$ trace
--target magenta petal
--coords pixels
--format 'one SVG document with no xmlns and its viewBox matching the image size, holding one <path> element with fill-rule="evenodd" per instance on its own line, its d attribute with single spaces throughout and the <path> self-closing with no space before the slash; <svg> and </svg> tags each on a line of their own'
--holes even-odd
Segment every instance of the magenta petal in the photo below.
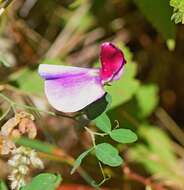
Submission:
<svg viewBox="0 0 184 190">
<path fill-rule="evenodd" d="M 126 62 L 122 51 L 111 43 L 107 42 L 105 44 L 104 42 L 101 46 L 100 60 L 101 60 L 102 67 L 100 71 L 100 76 L 103 83 L 108 82 L 114 80 L 118 80 L 120 77 L 123 71 L 123 67 Z"/>
<path fill-rule="evenodd" d="M 64 112 L 75 112 L 80 110 L 103 96 L 105 92 L 101 83 L 101 80 L 99 76 L 99 69 L 91 69 L 65 66 L 49 65 L 42 64 L 39 68 L 39 72 L 41 76 L 45 79 L 45 92 L 49 102 L 56 110 Z"/>
</svg>

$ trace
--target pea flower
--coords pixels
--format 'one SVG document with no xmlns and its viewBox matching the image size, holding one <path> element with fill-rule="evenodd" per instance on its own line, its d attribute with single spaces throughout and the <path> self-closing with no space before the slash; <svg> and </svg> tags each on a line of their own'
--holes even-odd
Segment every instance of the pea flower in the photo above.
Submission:
<svg viewBox="0 0 184 190">
<path fill-rule="evenodd" d="M 101 63 L 101 68 L 84 68 L 69 66 L 55 65 L 41 64 L 38 71 L 40 75 L 45 81 L 45 93 L 47 98 L 49 102 L 56 110 L 64 112 L 75 112 L 80 110 L 99 99 L 105 94 L 104 85 L 115 80 L 119 79 L 123 72 L 124 65 L 126 62 L 122 51 L 112 44 L 113 43 L 106 42 L 101 45 L 100 59 Z"/>
</svg>

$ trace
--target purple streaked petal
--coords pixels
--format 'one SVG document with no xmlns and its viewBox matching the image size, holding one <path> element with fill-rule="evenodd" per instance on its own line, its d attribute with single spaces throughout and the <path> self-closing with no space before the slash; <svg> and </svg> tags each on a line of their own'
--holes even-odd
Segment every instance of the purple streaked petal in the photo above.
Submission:
<svg viewBox="0 0 184 190">
<path fill-rule="evenodd" d="M 72 75 L 73 77 L 79 75 L 85 74 L 85 73 L 90 71 L 90 72 L 94 71 L 94 74 L 95 72 L 97 76 L 98 74 L 97 69 L 83 68 L 70 66 L 58 65 L 41 64 L 40 63 L 38 71 L 40 75 L 43 79 L 49 80 L 53 79 L 62 78 L 68 77 L 68 74 Z"/>
<path fill-rule="evenodd" d="M 56 110 L 64 112 L 74 112 L 78 111 L 82 109 L 88 105 L 102 97 L 105 93 L 105 92 L 101 83 L 101 80 L 99 76 L 99 69 L 89 69 L 74 67 L 46 65 L 40 65 L 39 72 L 41 76 L 45 79 L 45 93 L 47 97 L 49 102 Z"/>
<path fill-rule="evenodd" d="M 102 67 L 100 72 L 100 76 L 103 83 L 109 82 L 113 80 L 118 80 L 120 77 L 122 73 L 124 64 L 126 63 L 124 56 L 122 51 L 111 43 L 107 42 L 106 42 L 101 45 L 100 61 L 101 60 Z"/>
</svg>

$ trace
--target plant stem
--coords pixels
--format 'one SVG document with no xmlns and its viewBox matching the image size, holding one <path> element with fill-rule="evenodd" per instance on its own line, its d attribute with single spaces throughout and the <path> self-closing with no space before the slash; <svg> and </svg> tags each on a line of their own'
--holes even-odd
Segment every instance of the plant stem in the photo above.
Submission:
<svg viewBox="0 0 184 190">
<path fill-rule="evenodd" d="M 85 127 L 86 131 L 90 134 L 94 148 L 96 147 L 95 136 L 93 131 L 92 131 L 87 127 Z"/>
<path fill-rule="evenodd" d="M 176 123 L 167 113 L 163 108 L 158 108 L 158 109 L 155 114 L 162 123 L 173 136 L 176 139 L 184 146 L 184 133 L 182 129 L 181 131 L 181 129 Z"/>
<path fill-rule="evenodd" d="M 135 180 L 136 181 L 146 186 L 149 186 L 155 190 L 166 190 L 166 188 L 164 188 L 161 184 L 157 184 L 152 181 L 148 178 L 146 178 L 136 173 L 131 170 L 130 169 L 128 166 L 124 166 L 126 167 L 123 167 L 123 171 L 129 179 Z"/>
<path fill-rule="evenodd" d="M 4 99 L 6 101 L 11 105 L 15 103 L 14 102 L 6 96 L 4 94 L 0 93 L 0 97 Z"/>
<path fill-rule="evenodd" d="M 11 106 L 9 106 L 7 110 L 1 115 L 0 120 L 0 121 L 5 118 L 8 113 L 10 112 Z"/>
<path fill-rule="evenodd" d="M 3 1 L 0 5 L 0 16 L 10 4 L 13 0 L 3 0 Z"/>
<path fill-rule="evenodd" d="M 44 113 L 54 116 L 58 116 L 67 118 L 77 121 L 76 117 L 80 114 L 76 114 L 75 116 L 71 116 L 60 113 L 58 114 L 54 112 L 43 110 L 39 109 L 35 107 L 21 104 L 19 104 L 13 101 L 9 98 L 3 94 L 1 93 L 0 92 L 0 97 L 2 98 L 9 103 L 12 108 L 13 108 L 14 112 L 16 112 L 15 109 L 15 107 L 19 107 L 35 111 Z"/>
<path fill-rule="evenodd" d="M 0 3 L 0 8 L 7 8 L 8 6 L 13 0 L 3 0 L 1 4 Z"/>
</svg>

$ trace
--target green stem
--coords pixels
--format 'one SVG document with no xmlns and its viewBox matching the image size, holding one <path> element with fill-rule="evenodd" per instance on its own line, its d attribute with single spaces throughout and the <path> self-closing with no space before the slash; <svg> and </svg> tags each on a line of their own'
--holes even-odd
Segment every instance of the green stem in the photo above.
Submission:
<svg viewBox="0 0 184 190">
<path fill-rule="evenodd" d="M 0 97 L 4 99 L 6 101 L 11 105 L 15 103 L 14 102 L 6 96 L 4 94 L 0 93 Z"/>
<path fill-rule="evenodd" d="M 20 107 L 31 110 L 40 112 L 48 114 L 53 116 L 57 116 L 56 115 L 54 112 L 42 110 L 38 109 L 38 108 L 26 105 L 14 103 L 15 106 Z"/>
<path fill-rule="evenodd" d="M 109 135 L 107 133 L 103 133 L 95 132 L 90 129 L 86 127 L 85 128 L 87 132 L 92 134 L 95 135 L 105 137 L 103 136 Z"/>
<path fill-rule="evenodd" d="M 93 131 L 92 131 L 87 127 L 85 127 L 86 131 L 90 134 L 94 148 L 96 147 L 95 136 Z"/>
<path fill-rule="evenodd" d="M 99 187 L 105 183 L 106 181 L 110 179 L 110 177 L 106 177 L 101 163 L 99 162 L 100 169 L 102 174 L 103 178 L 101 182 L 97 184 L 94 184 L 94 186 Z"/>
<path fill-rule="evenodd" d="M 66 115 L 61 113 L 57 114 L 54 112 L 43 110 L 39 109 L 35 107 L 21 104 L 19 104 L 13 101 L 6 96 L 4 94 L 0 93 L 0 97 L 4 99 L 4 100 L 8 102 L 16 114 L 16 107 L 26 108 L 24 109 L 26 109 L 35 111 L 44 113 L 54 116 L 58 116 L 67 118 L 72 119 L 76 121 L 78 120 L 75 118 L 79 116 L 79 114 L 78 114 L 74 116 L 72 116 Z"/>
<path fill-rule="evenodd" d="M 7 110 L 4 112 L 0 118 L 0 121 L 6 117 L 6 116 L 9 112 L 11 108 L 11 106 L 9 106 Z"/>
<path fill-rule="evenodd" d="M 85 127 L 86 131 L 90 134 L 94 148 L 95 149 L 96 148 L 95 135 L 102 136 L 109 135 L 105 133 L 100 133 L 94 132 L 87 127 Z M 97 183 L 94 181 L 93 185 L 92 183 L 93 187 L 94 187 L 98 188 L 110 178 L 108 177 L 106 177 L 102 166 L 100 162 L 99 163 L 100 169 L 103 177 L 102 181 L 101 181 L 98 183 Z"/>
</svg>

